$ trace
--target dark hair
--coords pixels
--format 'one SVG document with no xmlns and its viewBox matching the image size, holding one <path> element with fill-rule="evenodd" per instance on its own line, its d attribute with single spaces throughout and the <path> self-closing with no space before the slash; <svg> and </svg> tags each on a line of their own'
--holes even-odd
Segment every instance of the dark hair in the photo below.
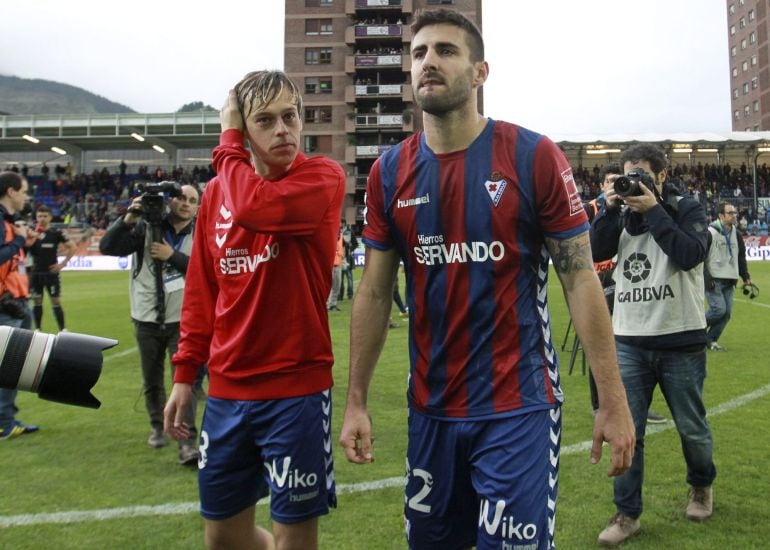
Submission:
<svg viewBox="0 0 770 550">
<path fill-rule="evenodd" d="M 418 12 L 411 26 L 413 36 L 417 34 L 422 28 L 433 25 L 446 24 L 455 26 L 466 31 L 471 61 L 478 62 L 484 60 L 484 44 L 482 35 L 475 23 L 457 11 L 442 8 L 431 10 L 422 10 Z"/>
<path fill-rule="evenodd" d="M 731 205 L 733 204 L 727 201 L 723 201 L 719 203 L 718 210 L 718 214 L 725 214 L 725 210 L 726 206 Z"/>
<path fill-rule="evenodd" d="M 246 74 L 234 87 L 241 112 L 245 118 L 251 111 L 247 113 L 245 107 L 252 108 L 252 104 L 256 101 L 258 107 L 264 107 L 276 99 L 285 91 L 289 93 L 299 112 L 302 112 L 302 97 L 298 87 L 283 71 L 256 71 Z"/>
<path fill-rule="evenodd" d="M 51 214 L 52 212 L 51 208 L 44 204 L 40 204 L 36 209 L 36 213 L 42 212 Z"/>
<path fill-rule="evenodd" d="M 633 146 L 625 150 L 620 157 L 620 163 L 622 167 L 627 162 L 636 163 L 642 161 L 648 162 L 652 171 L 657 174 L 666 169 L 667 165 L 666 157 L 664 151 L 659 147 L 653 144 L 641 143 Z"/>
<path fill-rule="evenodd" d="M 599 173 L 599 181 L 603 183 L 607 174 L 612 174 L 619 175 L 623 174 L 622 166 L 617 162 L 610 162 L 602 167 Z"/>
<path fill-rule="evenodd" d="M 22 189 L 23 177 L 15 172 L 9 171 L 0 172 L 0 197 L 7 195 L 8 189 L 12 188 L 18 191 Z"/>
</svg>

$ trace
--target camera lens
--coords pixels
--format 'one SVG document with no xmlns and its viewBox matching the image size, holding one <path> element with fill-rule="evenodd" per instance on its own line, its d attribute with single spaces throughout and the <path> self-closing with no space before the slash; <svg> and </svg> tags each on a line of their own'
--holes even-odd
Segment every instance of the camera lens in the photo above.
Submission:
<svg viewBox="0 0 770 550">
<path fill-rule="evenodd" d="M 621 196 L 627 196 L 631 193 L 634 186 L 634 183 L 629 177 L 621 175 L 615 181 L 613 186 L 616 193 Z"/>
</svg>

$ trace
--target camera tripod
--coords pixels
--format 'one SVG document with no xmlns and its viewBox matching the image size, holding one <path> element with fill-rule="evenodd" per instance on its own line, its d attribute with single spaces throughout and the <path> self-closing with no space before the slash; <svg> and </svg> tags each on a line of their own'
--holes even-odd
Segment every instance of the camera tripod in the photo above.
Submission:
<svg viewBox="0 0 770 550">
<path fill-rule="evenodd" d="M 581 355 L 581 372 L 584 376 L 586 373 L 586 362 L 585 353 L 582 347 L 582 345 L 576 332 L 575 331 L 572 341 L 572 345 L 570 349 L 570 359 L 569 363 L 568 374 L 571 375 L 573 371 L 578 353 L 579 351 Z M 566 347 L 572 330 L 572 322 L 570 318 L 561 347 L 561 351 L 566 351 Z"/>
</svg>

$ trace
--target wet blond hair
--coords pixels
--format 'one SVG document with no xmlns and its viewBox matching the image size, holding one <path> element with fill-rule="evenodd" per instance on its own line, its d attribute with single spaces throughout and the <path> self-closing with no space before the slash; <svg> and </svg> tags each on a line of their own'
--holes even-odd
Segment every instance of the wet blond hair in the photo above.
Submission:
<svg viewBox="0 0 770 550">
<path fill-rule="evenodd" d="M 235 86 L 235 90 L 240 111 L 245 118 L 253 111 L 264 107 L 282 95 L 285 91 L 289 93 L 292 101 L 296 106 L 299 113 L 302 109 L 302 96 L 296 84 L 282 71 L 253 71 L 245 75 Z"/>
</svg>

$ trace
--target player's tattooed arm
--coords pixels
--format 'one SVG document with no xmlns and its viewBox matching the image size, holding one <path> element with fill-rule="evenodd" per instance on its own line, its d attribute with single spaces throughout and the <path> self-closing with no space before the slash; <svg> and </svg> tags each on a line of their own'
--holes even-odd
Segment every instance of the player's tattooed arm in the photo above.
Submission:
<svg viewBox="0 0 770 550">
<path fill-rule="evenodd" d="M 563 275 L 568 276 L 582 270 L 588 270 L 593 271 L 594 267 L 592 257 L 588 232 L 584 232 L 574 237 L 562 240 L 546 238 L 546 245 L 552 258 L 555 270 L 561 276 Z"/>
</svg>

